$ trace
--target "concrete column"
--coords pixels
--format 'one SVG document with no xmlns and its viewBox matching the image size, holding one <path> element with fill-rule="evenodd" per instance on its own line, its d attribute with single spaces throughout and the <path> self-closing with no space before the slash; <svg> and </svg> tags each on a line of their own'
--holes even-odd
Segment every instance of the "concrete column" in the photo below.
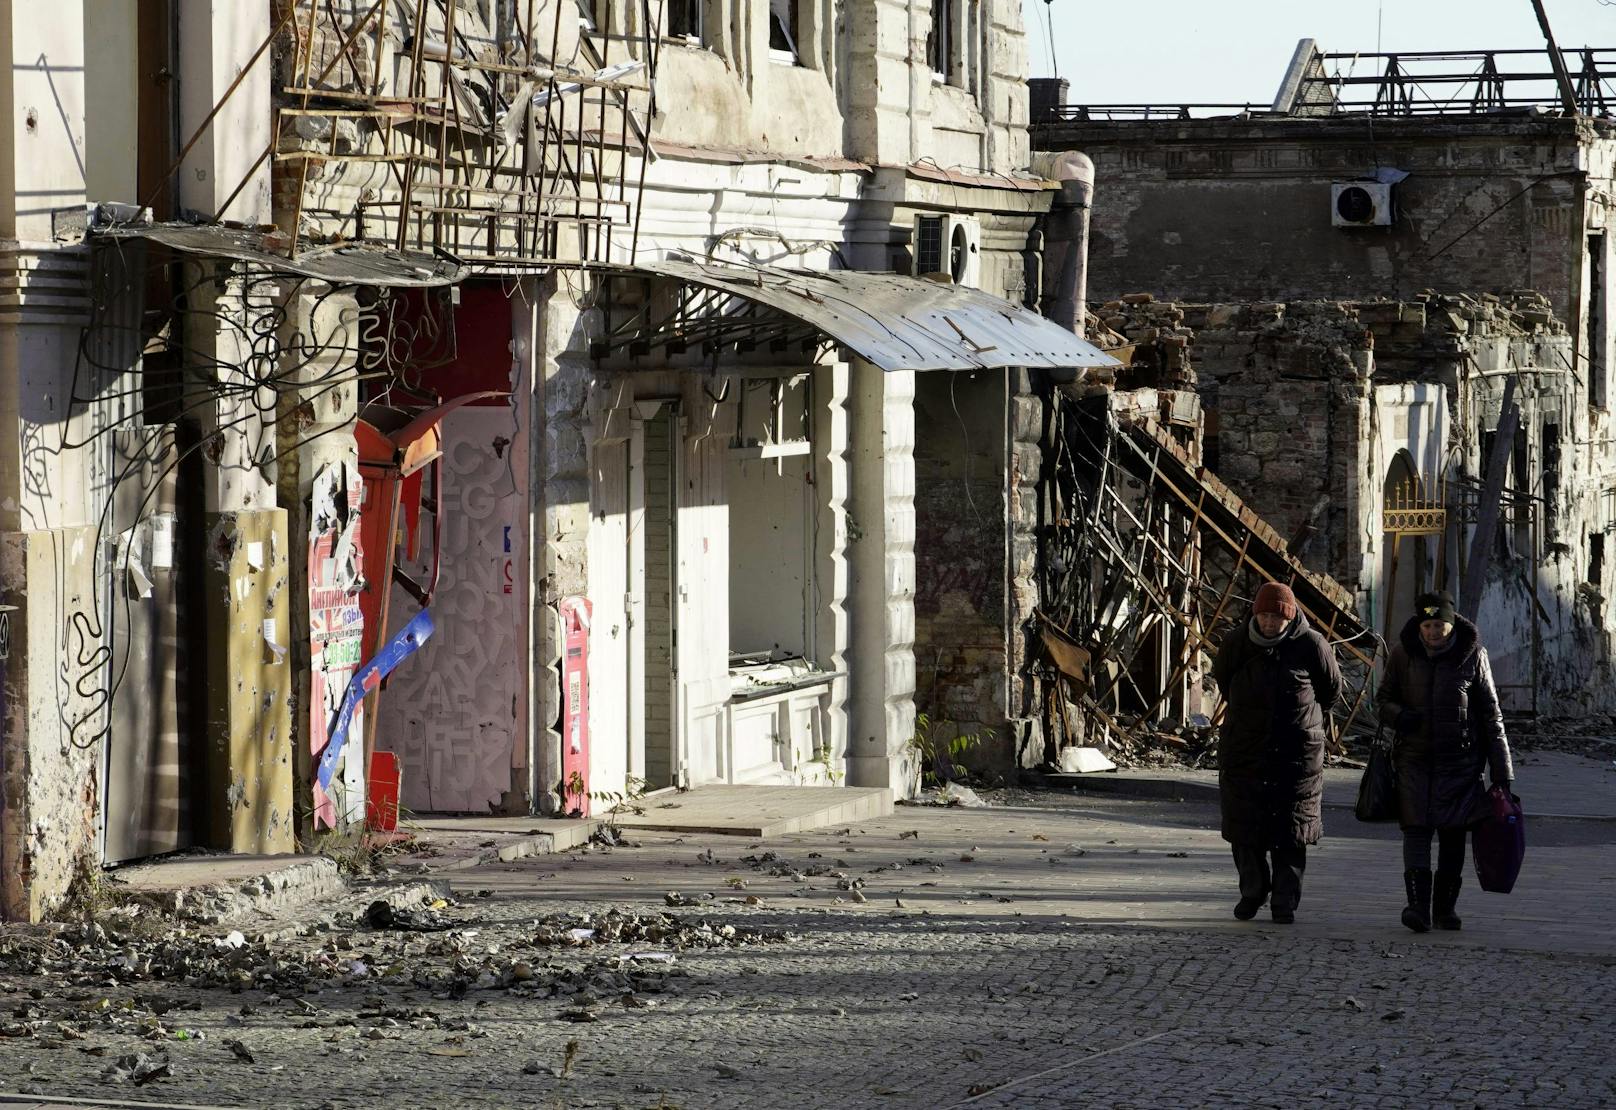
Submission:
<svg viewBox="0 0 1616 1110">
<path fill-rule="evenodd" d="M 16 609 L 0 615 L 7 628 L 0 663 L 5 713 L 0 726 L 0 919 L 38 921 L 61 902 L 79 875 L 99 869 L 97 764 L 105 722 L 105 698 L 96 674 L 101 671 L 97 627 L 95 528 L 79 527 L 0 533 L 0 600 Z"/>
<path fill-rule="evenodd" d="M 1035 682 L 1029 675 L 1029 663 L 1036 651 L 1033 613 L 1039 602 L 1037 564 L 1038 488 L 1041 475 L 1044 400 L 1033 392 L 1027 370 L 1012 368 L 1007 373 L 1007 558 L 1006 635 L 1007 639 L 1006 708 L 1013 755 L 1022 766 L 1035 766 L 1045 755 L 1040 700 Z"/>
<path fill-rule="evenodd" d="M 187 368 L 190 434 L 200 442 L 203 511 L 201 569 L 206 655 L 200 794 L 194 799 L 201 844 L 243 852 L 290 851 L 294 843 L 292 692 L 288 561 L 291 553 L 285 512 L 276 505 L 278 391 L 259 379 L 286 369 L 262 359 L 252 336 L 284 292 L 274 284 L 245 281 L 233 264 L 207 260 L 188 263 L 183 271 L 193 292 L 193 311 L 186 317 L 186 346 L 197 360 Z"/>
<path fill-rule="evenodd" d="M 849 391 L 850 495 L 849 502 L 849 728 L 848 783 L 857 786 L 885 786 L 902 796 L 912 793 L 915 761 L 909 743 L 914 733 L 914 429 L 914 372 L 884 372 L 860 360 L 854 360 Z"/>
<path fill-rule="evenodd" d="M 850 374 L 847 363 L 838 363 L 814 371 L 813 477 L 817 499 L 816 543 L 814 553 L 817 596 L 812 599 L 815 643 L 815 660 L 824 670 L 847 671 L 850 627 L 847 601 L 850 578 L 848 552 L 847 505 L 850 484 L 848 395 Z M 829 708 L 826 713 L 824 743 L 832 764 L 846 755 L 848 742 L 848 680 L 839 678 L 832 683 Z"/>
<path fill-rule="evenodd" d="M 536 660 L 533 680 L 536 702 L 536 810 L 552 817 L 563 812 L 560 718 L 563 636 L 556 604 L 566 597 L 587 594 L 590 477 L 585 406 L 591 367 L 583 348 L 583 316 L 553 278 L 546 279 L 538 310 L 531 459 L 535 517 L 533 615 Z"/>
<path fill-rule="evenodd" d="M 308 841 L 316 830 L 306 818 L 312 812 L 313 740 L 325 731 L 314 719 L 327 713 L 325 700 L 314 697 L 308 553 L 311 537 L 313 493 L 316 479 L 332 467 L 341 470 L 343 490 L 357 477 L 357 451 L 352 428 L 358 409 L 356 338 L 363 330 L 353 293 L 332 294 L 326 286 L 306 282 L 290 300 L 282 330 L 283 344 L 301 343 L 311 355 L 298 356 L 280 385 L 276 434 L 276 480 L 279 505 L 286 515 L 288 628 L 282 643 L 288 652 L 294 710 L 289 723 L 300 838 Z M 364 741 L 375 725 L 367 720 L 367 727 L 354 733 L 334 783 L 337 825 L 364 820 Z M 322 655 L 321 664 L 339 695 L 347 683 L 345 668 Z M 358 513 L 359 505 L 349 505 L 349 513 Z"/>
<path fill-rule="evenodd" d="M 846 152 L 849 157 L 886 164 L 905 165 L 915 157 L 915 130 L 926 125 L 914 118 L 922 79 L 931 80 L 925 64 L 925 27 L 929 24 L 928 5 L 922 0 L 871 0 L 862 6 L 868 14 L 849 23 L 846 71 Z"/>
<path fill-rule="evenodd" d="M 188 140 L 219 101 L 226 101 L 184 161 L 178 174 L 180 206 L 210 219 L 217 215 L 251 225 L 270 221 L 270 161 L 252 167 L 270 143 L 273 132 L 272 51 L 266 51 L 236 85 L 243 66 L 270 33 L 270 3 L 242 3 L 237 0 L 179 0 L 180 132 Z M 243 181 L 245 185 L 226 208 L 224 203 Z"/>
</svg>

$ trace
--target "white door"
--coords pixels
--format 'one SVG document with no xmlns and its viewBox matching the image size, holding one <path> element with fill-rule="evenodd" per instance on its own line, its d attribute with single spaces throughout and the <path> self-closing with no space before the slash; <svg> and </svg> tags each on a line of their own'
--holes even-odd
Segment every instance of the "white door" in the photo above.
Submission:
<svg viewBox="0 0 1616 1110">
<path fill-rule="evenodd" d="M 593 447 L 590 507 L 589 597 L 593 607 L 590 634 L 590 789 L 593 794 L 629 792 L 629 777 L 644 778 L 644 730 L 643 639 L 640 629 L 643 607 L 643 482 L 639 475 L 643 438 L 637 420 L 628 438 L 597 442 Z"/>
</svg>

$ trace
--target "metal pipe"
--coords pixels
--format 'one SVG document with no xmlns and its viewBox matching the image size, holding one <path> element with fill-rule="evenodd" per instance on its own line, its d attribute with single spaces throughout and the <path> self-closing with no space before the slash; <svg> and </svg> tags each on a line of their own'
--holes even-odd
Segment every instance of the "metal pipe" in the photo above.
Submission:
<svg viewBox="0 0 1616 1110">
<path fill-rule="evenodd" d="M 1086 276 L 1089 232 L 1095 173 L 1094 162 L 1086 155 L 1077 151 L 1068 151 L 1053 156 L 1041 170 L 1045 176 L 1060 183 L 1061 188 L 1046 221 L 1045 230 L 1044 288 L 1041 292 L 1044 315 L 1077 336 L 1083 336 L 1086 299 Z"/>
</svg>

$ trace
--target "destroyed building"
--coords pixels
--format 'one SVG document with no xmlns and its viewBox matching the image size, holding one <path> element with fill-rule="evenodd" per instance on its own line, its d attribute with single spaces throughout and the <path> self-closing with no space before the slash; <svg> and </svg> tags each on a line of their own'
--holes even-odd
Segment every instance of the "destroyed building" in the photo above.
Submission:
<svg viewBox="0 0 1616 1110">
<path fill-rule="evenodd" d="M 1607 548 L 1616 500 L 1616 459 L 1610 439 L 1611 198 L 1616 189 L 1610 50 L 1565 50 L 1566 80 L 1543 82 L 1544 51 L 1332 56 L 1304 39 L 1271 105 L 1067 105 L 1061 84 L 1035 82 L 1034 144 L 1049 151 L 1083 151 L 1097 167 L 1087 286 L 1092 309 L 1121 342 L 1125 362 L 1177 343 L 1205 414 L 1204 464 L 1280 534 L 1307 566 L 1348 586 L 1366 628 L 1395 636 L 1420 589 L 1475 590 L 1473 610 L 1485 633 L 1507 709 L 1530 714 L 1611 711 Z M 1494 541 L 1474 543 L 1480 520 L 1496 520 Z M 1503 483 L 1495 496 L 1485 490 L 1494 457 Z M 1494 453 L 1501 423 L 1508 440 Z"/>
<path fill-rule="evenodd" d="M 229 5 L 109 4 L 102 19 L 71 9 L 14 15 L 4 170 L 15 186 L 0 219 L 12 295 L 0 319 L 0 658 L 1 662 L 0 913 L 37 919 L 88 869 L 191 846 L 278 853 L 405 812 L 575 813 L 644 791 L 716 783 L 850 784 L 910 793 L 918 779 L 916 705 L 939 730 L 984 736 L 981 759 L 1008 766 L 1033 740 L 1027 683 L 1042 405 L 1031 375 L 1109 364 L 1108 358 L 1026 307 L 1044 297 L 1040 221 L 1062 190 L 1031 169 L 1020 5 L 1009 0 L 708 0 L 704 4 L 494 0 L 256 0 Z"/>
</svg>

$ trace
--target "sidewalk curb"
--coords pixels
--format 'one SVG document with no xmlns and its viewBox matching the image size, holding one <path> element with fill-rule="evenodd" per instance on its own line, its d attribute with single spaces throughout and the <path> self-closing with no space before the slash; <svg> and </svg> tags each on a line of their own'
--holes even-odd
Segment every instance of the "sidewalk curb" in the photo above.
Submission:
<svg viewBox="0 0 1616 1110">
<path fill-rule="evenodd" d="M 1190 801 L 1216 803 L 1220 796 L 1218 787 L 1211 783 L 1183 781 L 1164 778 L 1137 778 L 1105 772 L 1090 775 L 1052 775 L 1045 778 L 1052 785 L 1067 787 L 1084 792 L 1147 799 L 1185 802 Z M 1616 823 L 1616 815 L 1588 814 L 1567 814 L 1527 810 L 1526 815 L 1528 822 L 1541 820 Z M 1354 806 L 1348 803 L 1324 801 L 1323 805 L 1326 810 L 1351 813 Z"/>
<path fill-rule="evenodd" d="M 426 863 L 422 874 L 451 874 L 502 862 L 511 862 L 536 856 L 556 854 L 578 848 L 589 842 L 594 833 L 603 824 L 599 819 L 579 821 L 576 831 L 570 830 L 564 838 L 553 832 L 540 832 L 512 837 L 505 843 L 481 849 L 467 856 L 440 864 Z"/>
</svg>

